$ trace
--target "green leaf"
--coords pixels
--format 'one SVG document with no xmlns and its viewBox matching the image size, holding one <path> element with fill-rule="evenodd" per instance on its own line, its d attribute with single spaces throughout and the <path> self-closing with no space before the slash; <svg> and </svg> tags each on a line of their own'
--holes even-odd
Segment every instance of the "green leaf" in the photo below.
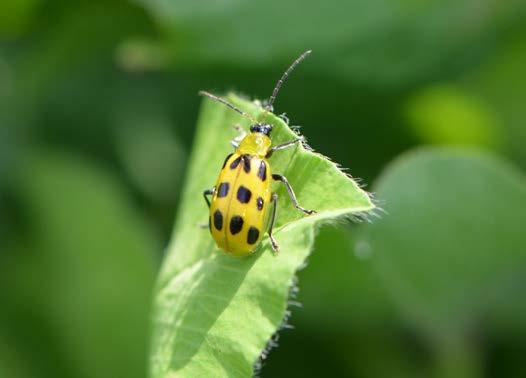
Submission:
<svg viewBox="0 0 526 378">
<path fill-rule="evenodd" d="M 407 118 L 414 134 L 425 143 L 448 145 L 465 145 L 493 147 L 500 147 L 502 143 L 499 126 L 490 110 L 486 107 L 484 102 L 479 100 L 476 96 L 471 96 L 453 85 L 436 85 L 420 91 L 408 101 L 406 108 Z"/>
<path fill-rule="evenodd" d="M 40 4 L 38 0 L 5 0 L 0 3 L 0 36 L 5 37 L 14 37 L 23 33 L 27 28 L 36 12 L 36 10 Z"/>
<path fill-rule="evenodd" d="M 498 123 L 505 144 L 502 152 L 514 158 L 524 167 L 526 167 L 526 150 L 524 146 L 526 142 L 526 128 L 523 123 L 526 116 L 525 108 L 523 105 L 526 100 L 526 78 L 521 74 L 523 68 L 526 64 L 526 29 L 521 34 L 515 35 L 505 43 L 501 44 L 492 59 L 487 61 L 476 70 L 471 71 L 460 80 L 460 85 L 462 85 L 465 91 L 482 100 L 486 108 L 486 112 L 491 113 Z"/>
<path fill-rule="evenodd" d="M 514 16 L 524 11 L 524 2 L 517 1 L 499 2 L 491 5 L 491 11 L 480 13 L 475 18 L 470 1 L 445 1 L 381 0 L 359 1 L 335 0 L 321 2 L 297 0 L 281 1 L 277 0 L 257 1 L 195 1 L 139 0 L 161 24 L 169 42 L 169 50 L 177 64 L 204 65 L 216 64 L 233 67 L 251 67 L 279 62 L 288 63 L 292 51 L 313 50 L 325 58 L 317 62 L 327 74 L 340 80 L 349 80 L 369 86 L 397 86 L 417 82 L 423 78 L 461 66 L 471 69 L 473 56 L 485 54 L 488 38 L 494 38 L 499 25 L 518 21 Z"/>
<path fill-rule="evenodd" d="M 319 329 L 319 319 L 325 319 L 323 330 L 331 329 L 339 332 L 343 329 L 354 328 L 360 330 L 371 328 L 379 329 L 378 325 L 394 320 L 394 316 L 392 306 L 387 297 L 384 289 L 374 273 L 371 254 L 360 255 L 352 249 L 354 232 L 346 229 L 323 227 L 317 236 L 313 255 L 309 259 L 309 266 L 300 272 L 299 279 L 303 282 L 298 298 L 304 306 L 310 309 L 297 315 L 303 324 L 309 323 L 311 327 Z M 318 300 L 323 297 L 323 301 Z"/>
<path fill-rule="evenodd" d="M 434 344 L 441 369 L 470 372 L 467 376 L 478 371 L 477 350 L 471 337 L 474 330 L 480 328 L 489 333 L 496 320 L 514 324 L 513 331 L 526 330 L 524 319 L 524 301 L 516 299 L 516 295 L 525 284 L 526 258 L 524 224 L 526 220 L 526 181 L 523 174 L 514 167 L 492 155 L 475 150 L 445 149 L 424 149 L 405 155 L 389 167 L 374 188 L 388 214 L 372 224 L 362 228 L 357 247 L 371 254 L 373 264 L 386 289 L 407 321 Z"/>
<path fill-rule="evenodd" d="M 145 224 L 131 204 L 131 199 L 113 177 L 98 167 L 72 154 L 27 151 L 23 161 L 18 163 L 12 184 L 23 207 L 24 221 L 30 226 L 18 231 L 17 242 L 1 251 L 0 258 L 0 279 L 3 287 L 9 288 L 0 292 L 0 343 L 5 337 L 13 352 L 7 359 L 14 374 L 27 372 L 27 376 L 42 377 L 142 377 L 146 373 L 148 320 L 155 269 L 154 251 L 156 246 Z"/>
<path fill-rule="evenodd" d="M 403 328 L 400 319 L 373 269 L 372 256 L 368 254 L 358 255 L 352 248 L 355 228 L 361 226 L 352 224 L 351 227 L 322 227 L 316 237 L 315 245 L 309 259 L 309 266 L 297 273 L 301 288 L 295 301 L 301 303 L 302 309 L 294 313 L 294 331 L 284 332 L 279 341 L 280 349 L 265 364 L 262 377 L 286 376 L 285 371 L 294 371 L 294 377 L 391 377 L 421 377 L 426 375 L 412 363 L 418 356 L 413 353 L 413 348 L 406 340 L 407 334 L 397 327 Z M 321 365 L 320 358 L 325 362 Z"/>
<path fill-rule="evenodd" d="M 208 220 L 207 208 L 202 196 L 202 191 L 213 186 L 225 156 L 230 152 L 229 141 L 236 134 L 231 126 L 237 123 L 247 127 L 249 122 L 221 104 L 205 101 L 201 115 L 187 179 L 172 239 L 158 282 L 156 291 L 151 358 L 151 377 L 180 376 L 223 376 L 238 377 L 251 376 L 253 367 L 273 333 L 278 330 L 286 314 L 289 291 L 294 281 L 295 272 L 304 264 L 313 244 L 316 224 L 372 210 L 374 206 L 366 192 L 327 159 L 300 146 L 275 153 L 270 162 L 274 171 L 286 175 L 297 193 L 300 205 L 319 211 L 316 215 L 307 217 L 293 208 L 283 188 L 276 187 L 279 194 L 278 213 L 276 236 L 281 248 L 279 255 L 272 254 L 267 237 L 263 241 L 262 246 L 255 254 L 243 259 L 232 258 L 218 250 L 207 229 L 198 228 Z M 255 116 L 261 115 L 263 119 L 273 125 L 273 143 L 280 143 L 298 137 L 281 119 L 272 114 L 263 115 L 260 107 L 231 95 L 228 100 Z"/>
</svg>

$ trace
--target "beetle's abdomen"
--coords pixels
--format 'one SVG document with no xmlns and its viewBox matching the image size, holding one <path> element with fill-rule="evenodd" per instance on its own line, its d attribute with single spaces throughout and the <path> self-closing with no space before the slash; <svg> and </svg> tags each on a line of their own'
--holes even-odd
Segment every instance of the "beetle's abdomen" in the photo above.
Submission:
<svg viewBox="0 0 526 378">
<path fill-rule="evenodd" d="M 271 196 L 270 189 L 271 172 L 267 161 L 252 155 L 242 155 L 235 153 L 226 158 L 217 181 L 215 193 L 212 199 L 210 210 L 210 227 L 213 238 L 221 249 L 235 256 L 243 256 L 252 252 L 259 243 L 265 232 L 266 220 Z"/>
</svg>

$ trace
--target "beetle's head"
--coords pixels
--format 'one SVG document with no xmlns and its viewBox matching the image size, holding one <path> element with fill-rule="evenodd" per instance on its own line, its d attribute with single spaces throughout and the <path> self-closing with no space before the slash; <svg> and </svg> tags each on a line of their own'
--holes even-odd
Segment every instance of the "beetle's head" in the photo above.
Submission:
<svg viewBox="0 0 526 378">
<path fill-rule="evenodd" d="M 272 131 L 272 125 L 268 124 L 254 124 L 250 127 L 250 131 L 254 133 L 259 133 L 269 136 L 271 131 Z"/>
</svg>

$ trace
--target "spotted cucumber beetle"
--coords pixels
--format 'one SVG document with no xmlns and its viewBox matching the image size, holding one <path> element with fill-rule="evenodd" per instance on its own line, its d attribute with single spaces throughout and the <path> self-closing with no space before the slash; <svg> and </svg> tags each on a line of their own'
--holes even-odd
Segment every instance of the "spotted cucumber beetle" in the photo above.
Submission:
<svg viewBox="0 0 526 378">
<path fill-rule="evenodd" d="M 272 147 L 270 136 L 272 125 L 256 121 L 253 117 L 225 100 L 207 92 L 201 91 L 200 95 L 206 96 L 227 106 L 252 121 L 249 134 L 239 139 L 235 139 L 231 142 L 236 148 L 234 153 L 227 156 L 218 177 L 216 184 L 213 188 L 204 191 L 203 195 L 209 208 L 209 228 L 213 238 L 218 246 L 226 252 L 234 256 L 245 256 L 251 254 L 256 248 L 262 239 L 266 224 L 268 223 L 268 233 L 273 250 L 277 253 L 279 246 L 272 234 L 276 216 L 276 211 L 278 195 L 272 192 L 270 187 L 271 181 L 276 181 L 284 184 L 290 198 L 296 208 L 304 213 L 309 215 L 314 214 L 315 210 L 307 210 L 299 205 L 292 187 L 284 175 L 272 173 L 268 159 L 275 152 L 301 143 L 302 137 Z M 271 111 L 273 103 L 282 85 L 294 68 L 310 54 L 310 50 L 300 55 L 284 73 L 276 85 L 268 102 L 263 109 L 267 112 Z M 212 196 L 211 202 L 207 196 Z"/>
</svg>

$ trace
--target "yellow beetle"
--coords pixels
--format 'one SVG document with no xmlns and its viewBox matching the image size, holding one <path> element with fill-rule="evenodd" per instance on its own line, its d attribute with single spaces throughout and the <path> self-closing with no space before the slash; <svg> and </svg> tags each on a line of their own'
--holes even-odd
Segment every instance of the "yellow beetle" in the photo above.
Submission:
<svg viewBox="0 0 526 378">
<path fill-rule="evenodd" d="M 254 251 L 263 237 L 267 220 L 269 220 L 268 232 L 273 250 L 277 252 L 279 247 L 272 234 L 276 215 L 277 193 L 271 193 L 270 185 L 272 181 L 278 181 L 284 184 L 295 207 L 306 214 L 314 214 L 315 210 L 307 210 L 299 205 L 293 190 L 287 179 L 279 174 L 272 174 L 268 159 L 274 152 L 294 145 L 302 141 L 301 137 L 273 147 L 270 137 L 273 125 L 257 122 L 249 115 L 223 99 L 207 92 L 201 91 L 201 95 L 206 96 L 227 106 L 233 110 L 250 119 L 253 123 L 250 127 L 250 133 L 242 138 L 240 142 L 236 139 L 232 142 L 236 148 L 235 152 L 227 156 L 224 162 L 215 186 L 211 189 L 205 190 L 203 194 L 209 208 L 209 227 L 213 238 L 219 247 L 233 256 L 246 256 Z M 267 111 L 272 110 L 272 105 L 283 83 L 290 73 L 311 51 L 306 51 L 288 68 L 277 83 L 267 105 L 263 108 Z M 212 196 L 211 202 L 207 196 Z"/>
</svg>

